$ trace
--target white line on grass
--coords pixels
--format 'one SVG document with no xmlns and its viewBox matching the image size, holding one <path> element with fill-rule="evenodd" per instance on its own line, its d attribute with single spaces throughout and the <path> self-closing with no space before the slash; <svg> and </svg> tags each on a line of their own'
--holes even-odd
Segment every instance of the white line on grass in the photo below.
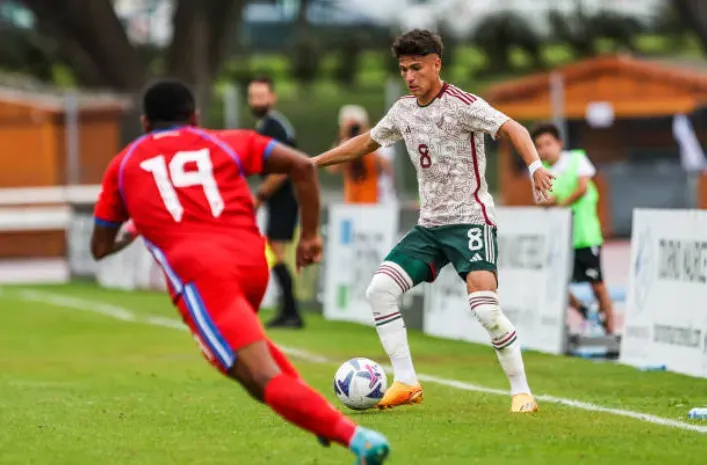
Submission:
<svg viewBox="0 0 707 465">
<path fill-rule="evenodd" d="M 30 290 L 19 290 L 18 295 L 22 300 L 42 303 L 76 310 L 89 311 L 127 322 L 141 323 L 186 331 L 186 326 L 180 321 L 176 319 L 152 315 L 141 317 L 134 312 L 123 307 L 96 301 L 47 292 Z M 537 399 L 542 402 L 559 404 L 587 411 L 606 413 L 631 418 L 653 424 L 707 434 L 707 426 L 693 424 L 634 411 L 606 407 L 576 400 L 538 394 Z M 418 378 L 422 381 L 438 384 L 462 390 L 495 395 L 508 396 L 509 392 L 452 379 L 448 379 L 426 374 L 419 374 Z M 293 356 L 312 363 L 336 363 L 325 357 L 295 348 L 289 348 L 281 346 L 282 350 Z M 390 372 L 390 366 L 385 368 Z"/>
</svg>

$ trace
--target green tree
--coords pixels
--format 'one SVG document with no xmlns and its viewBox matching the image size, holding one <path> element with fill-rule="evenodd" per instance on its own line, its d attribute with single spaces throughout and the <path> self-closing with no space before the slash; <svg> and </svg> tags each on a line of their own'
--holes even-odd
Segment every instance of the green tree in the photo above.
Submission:
<svg viewBox="0 0 707 465">
<path fill-rule="evenodd" d="M 596 49 L 595 38 L 589 26 L 591 19 L 580 6 L 574 14 L 570 15 L 565 15 L 556 10 L 549 13 L 549 21 L 551 34 L 555 42 L 568 44 L 576 57 L 586 57 L 596 55 Z"/>
<path fill-rule="evenodd" d="M 517 46 L 530 55 L 536 66 L 542 67 L 542 57 L 540 52 L 541 44 L 541 38 L 532 28 L 526 19 L 512 12 L 503 12 L 486 17 L 473 36 L 473 40 L 485 54 L 488 60 L 488 65 L 485 71 L 491 73 L 502 73 L 512 71 L 511 56 L 512 50 Z"/>
<path fill-rule="evenodd" d="M 79 83 L 84 86 L 108 87 L 118 90 L 132 92 L 140 89 L 153 73 L 154 65 L 151 54 L 131 43 L 116 13 L 111 0 L 21 0 L 35 14 L 39 33 L 52 39 L 61 56 L 73 70 Z M 173 38 L 166 50 L 158 50 L 161 74 L 176 76 L 196 88 L 202 110 L 206 111 L 210 102 L 211 87 L 232 42 L 232 38 L 238 27 L 245 0 L 176 0 L 173 18 Z"/>
<path fill-rule="evenodd" d="M 679 13 L 684 24 L 695 32 L 700 41 L 704 52 L 707 52 L 707 3 L 703 0 L 673 0 L 673 4 Z"/>
<path fill-rule="evenodd" d="M 350 87 L 354 86 L 356 82 L 356 77 L 359 70 L 362 50 L 362 44 L 360 36 L 355 35 L 354 37 L 344 41 L 337 50 L 338 56 L 338 62 L 335 71 L 335 77 L 338 82 L 345 86 Z"/>
</svg>

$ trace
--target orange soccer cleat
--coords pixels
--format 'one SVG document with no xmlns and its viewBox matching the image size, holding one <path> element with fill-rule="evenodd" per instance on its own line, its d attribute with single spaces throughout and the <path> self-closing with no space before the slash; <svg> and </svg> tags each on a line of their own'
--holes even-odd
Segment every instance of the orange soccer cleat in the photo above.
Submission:
<svg viewBox="0 0 707 465">
<path fill-rule="evenodd" d="M 538 405 L 535 399 L 532 395 L 528 394 L 517 394 L 512 397 L 512 403 L 511 412 L 516 413 L 531 413 L 539 411 Z"/>
<path fill-rule="evenodd" d="M 396 381 L 387 389 L 384 396 L 376 406 L 380 409 L 388 409 L 399 406 L 414 404 L 420 404 L 423 400 L 423 392 L 422 388 L 419 384 L 415 385 L 408 385 L 402 382 Z"/>
</svg>

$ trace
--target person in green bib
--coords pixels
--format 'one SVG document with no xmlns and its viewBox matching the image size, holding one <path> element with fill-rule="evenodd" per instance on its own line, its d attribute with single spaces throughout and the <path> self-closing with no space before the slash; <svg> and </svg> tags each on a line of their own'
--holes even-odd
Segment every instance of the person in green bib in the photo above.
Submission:
<svg viewBox="0 0 707 465">
<path fill-rule="evenodd" d="M 558 128 L 553 124 L 546 124 L 537 125 L 530 133 L 537 150 L 546 167 L 556 176 L 553 186 L 552 197 L 540 205 L 564 207 L 571 209 L 573 218 L 573 243 L 574 251 L 573 282 L 584 282 L 589 283 L 598 302 L 604 328 L 608 335 L 614 333 L 614 319 L 613 304 L 603 279 L 601 265 L 601 250 L 603 239 L 600 222 L 597 210 L 599 196 L 598 191 L 592 179 L 596 174 L 596 170 L 584 150 L 563 150 L 563 142 Z M 579 312 L 586 321 L 588 309 L 570 292 L 569 300 L 570 306 Z"/>
</svg>

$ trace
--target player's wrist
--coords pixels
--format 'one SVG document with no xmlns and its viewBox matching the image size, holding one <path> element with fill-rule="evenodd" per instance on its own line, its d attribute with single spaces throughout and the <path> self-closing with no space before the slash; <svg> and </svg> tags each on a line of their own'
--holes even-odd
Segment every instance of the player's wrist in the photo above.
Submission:
<svg viewBox="0 0 707 465">
<path fill-rule="evenodd" d="M 531 178 L 537 170 L 543 167 L 542 162 L 539 160 L 535 160 L 535 161 L 531 163 L 528 167 L 528 171 L 529 171 Z"/>
<path fill-rule="evenodd" d="M 300 234 L 300 239 L 305 240 L 309 240 L 314 239 L 318 237 L 318 231 L 315 229 L 310 231 L 308 230 L 303 230 Z"/>
</svg>

